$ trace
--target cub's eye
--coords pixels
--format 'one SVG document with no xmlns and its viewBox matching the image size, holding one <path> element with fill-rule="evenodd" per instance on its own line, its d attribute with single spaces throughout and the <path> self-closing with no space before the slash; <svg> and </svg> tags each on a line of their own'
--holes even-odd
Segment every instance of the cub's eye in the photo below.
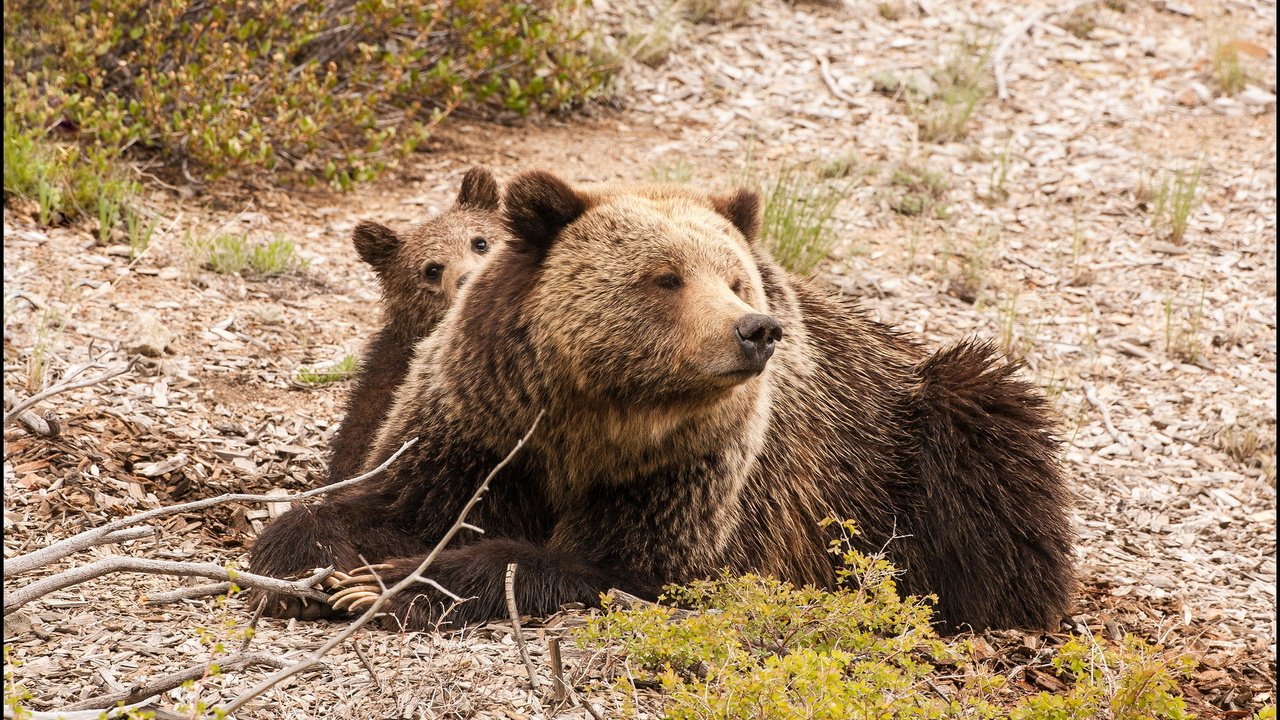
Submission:
<svg viewBox="0 0 1280 720">
<path fill-rule="evenodd" d="M 488 252 L 490 246 L 486 239 L 482 237 L 474 237 L 471 241 L 471 246 L 474 252 L 481 254 Z"/>
<path fill-rule="evenodd" d="M 424 277 L 429 281 L 439 281 L 443 274 L 444 266 L 438 263 L 432 263 L 425 268 L 424 273 Z"/>
<path fill-rule="evenodd" d="M 663 289 L 672 290 L 680 288 L 683 284 L 683 280 L 677 275 L 672 273 L 668 273 L 659 276 L 655 279 L 655 283 Z"/>
<path fill-rule="evenodd" d="M 743 287 L 743 283 L 741 279 L 735 279 L 730 285 L 731 292 L 737 295 L 741 293 Z"/>
</svg>

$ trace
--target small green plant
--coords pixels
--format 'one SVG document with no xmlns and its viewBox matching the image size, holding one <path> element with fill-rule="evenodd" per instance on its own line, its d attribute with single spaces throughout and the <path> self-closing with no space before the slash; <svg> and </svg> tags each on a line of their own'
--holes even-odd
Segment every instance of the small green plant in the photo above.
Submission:
<svg viewBox="0 0 1280 720">
<path fill-rule="evenodd" d="M 1166 355 L 1182 362 L 1193 363 L 1202 362 L 1205 345 L 1205 339 L 1201 336 L 1205 313 L 1206 283 L 1201 279 L 1195 301 L 1189 302 L 1179 302 L 1179 295 L 1171 294 L 1166 297 L 1164 308 L 1164 350 Z"/>
<path fill-rule="evenodd" d="M 844 188 L 824 184 L 820 177 L 809 171 L 795 167 L 785 167 L 764 184 L 765 198 L 762 237 L 775 259 L 794 272 L 808 275 L 829 254 L 838 239 L 834 213 L 845 195 Z"/>
<path fill-rule="evenodd" d="M 40 321 L 36 329 L 36 337 L 28 359 L 26 386 L 27 391 L 34 394 L 44 388 L 50 360 L 50 347 L 62 333 L 67 321 L 66 317 L 51 308 L 41 310 Z"/>
<path fill-rule="evenodd" d="M 254 246 L 250 251 L 248 257 L 248 265 L 251 270 L 260 275 L 269 276 L 275 276 L 291 272 L 301 267 L 304 263 L 298 256 L 294 241 L 281 237 L 276 237 L 264 245 Z"/>
<path fill-rule="evenodd" d="M 739 23 L 746 20 L 751 10 L 758 4 L 758 0 L 681 0 L 684 14 L 692 23 Z"/>
<path fill-rule="evenodd" d="M 157 227 L 156 221 L 149 219 L 140 211 L 132 207 L 127 207 L 124 213 L 124 226 L 127 239 L 131 249 L 131 256 L 137 258 L 149 248 L 151 239 Z"/>
<path fill-rule="evenodd" d="M 1226 427 L 1218 433 L 1217 441 L 1218 447 L 1232 459 L 1245 467 L 1259 471 L 1264 479 L 1274 485 L 1276 474 L 1276 439 L 1274 422 L 1242 419 L 1240 423 Z"/>
<path fill-rule="evenodd" d="M 297 254 L 295 242 L 286 238 L 278 237 L 264 244 L 254 244 L 246 234 L 221 233 L 212 237 L 201 238 L 189 236 L 187 241 L 188 253 L 195 265 L 202 265 L 220 274 L 235 274 L 249 272 L 256 275 L 271 277 L 293 272 L 306 264 Z"/>
<path fill-rule="evenodd" d="M 619 42 L 619 50 L 624 56 L 642 64 L 652 67 L 658 67 L 664 63 L 678 43 L 685 29 L 684 10 L 680 2 L 666 2 L 653 5 L 653 14 L 650 18 L 639 19 L 633 18 L 628 21 L 628 28 Z"/>
<path fill-rule="evenodd" d="M 1178 169 L 1166 174 L 1154 196 L 1151 207 L 1151 220 L 1154 228 L 1172 242 L 1180 243 L 1184 240 L 1191 215 L 1199 205 L 1201 199 L 1200 184 L 1204 168 L 1204 161 L 1198 161 L 1190 170 Z"/>
<path fill-rule="evenodd" d="M 1075 9 L 1062 18 L 1057 24 L 1074 36 L 1082 40 L 1088 40 L 1098 25 L 1093 5 L 1085 5 Z"/>
<path fill-rule="evenodd" d="M 862 163 L 861 158 L 855 153 L 845 153 L 831 158 L 821 163 L 816 170 L 820 178 L 827 179 L 840 179 L 850 177 L 860 170 L 868 169 Z"/>
<path fill-rule="evenodd" d="M 32 717 L 32 712 L 24 705 L 32 696 L 23 685 L 17 683 L 14 677 L 14 670 L 22 664 L 12 656 L 12 647 L 6 643 L 3 647 L 4 679 L 4 701 L 5 717 L 17 720 L 25 720 Z"/>
<path fill-rule="evenodd" d="M 335 364 L 325 368 L 300 368 L 297 373 L 296 380 L 299 384 L 312 387 L 324 385 L 347 379 L 353 376 L 357 369 L 357 360 L 355 356 L 348 354 Z"/>
<path fill-rule="evenodd" d="M 671 183 L 687 183 L 692 179 L 693 169 L 686 159 L 682 157 L 673 163 L 654 167 L 650 169 L 650 177 L 654 182 Z"/>
<path fill-rule="evenodd" d="M 989 175 L 988 189 L 986 199 L 993 203 L 1004 202 L 1009 196 L 1007 185 L 1012 137 L 1005 144 L 1002 150 L 993 160 Z"/>
<path fill-rule="evenodd" d="M 899 214 L 910 216 L 920 216 L 931 214 L 942 219 L 947 215 L 948 207 L 946 200 L 950 187 L 950 183 L 945 175 L 922 164 L 908 162 L 899 165 L 892 170 L 889 180 L 890 185 L 900 189 L 890 203 L 890 207 Z"/>
<path fill-rule="evenodd" d="M 1211 65 L 1214 78 L 1222 94 L 1228 96 L 1233 96 L 1242 91 L 1252 78 L 1247 68 L 1242 60 L 1238 42 L 1233 38 L 1216 37 L 1213 41 L 1211 47 Z"/>
<path fill-rule="evenodd" d="M 932 73 L 938 88 L 936 92 L 922 98 L 910 92 L 901 94 L 909 113 L 917 124 L 920 140 L 925 142 L 946 143 L 962 139 L 968 134 L 967 125 L 979 105 L 991 94 L 989 66 L 993 47 L 991 42 L 966 38 L 961 40 L 945 64 Z"/>
<path fill-rule="evenodd" d="M 901 19 L 905 13 L 905 4 L 900 0 L 883 0 L 877 3 L 877 12 L 882 19 L 890 21 L 896 21 Z"/>
</svg>

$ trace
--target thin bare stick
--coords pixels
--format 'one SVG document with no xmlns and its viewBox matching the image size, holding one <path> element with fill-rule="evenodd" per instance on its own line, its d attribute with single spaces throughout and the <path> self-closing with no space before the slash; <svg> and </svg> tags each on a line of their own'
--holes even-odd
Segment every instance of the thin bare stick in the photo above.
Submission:
<svg viewBox="0 0 1280 720">
<path fill-rule="evenodd" d="M 506 568 L 505 577 L 505 593 L 506 603 L 513 630 L 515 640 L 526 668 L 531 688 L 535 690 L 539 687 L 540 681 L 530 657 L 527 645 L 523 636 L 519 620 L 519 615 L 514 590 L 515 575 L 518 567 L 518 563 L 509 563 Z"/>
<path fill-rule="evenodd" d="M 516 455 L 523 447 L 536 429 L 546 410 L 539 413 L 526 433 L 503 459 L 484 479 L 453 524 L 429 554 L 410 575 L 383 591 L 375 602 L 366 609 L 363 614 L 306 658 L 273 674 L 216 711 L 229 716 L 258 696 L 292 676 L 319 663 L 324 656 L 349 638 L 381 612 L 381 608 L 392 598 L 418 581 L 425 571 L 462 528 L 469 513 L 488 491 L 491 481 Z"/>
<path fill-rule="evenodd" d="M 5 616 L 31 602 L 48 594 L 104 575 L 121 572 L 203 577 L 236 583 L 237 585 L 325 602 L 329 595 L 311 587 L 333 571 L 329 567 L 301 580 L 288 581 L 250 573 L 236 571 L 211 563 L 194 563 L 123 556 L 111 556 L 82 566 L 76 567 L 32 583 L 16 590 L 5 589 L 3 611 Z"/>
<path fill-rule="evenodd" d="M 135 360 L 131 359 L 126 363 L 118 365 L 99 375 L 88 378 L 77 380 L 64 381 L 36 394 L 17 404 L 3 416 L 3 422 L 0 427 L 6 427 L 24 411 L 44 400 L 57 394 L 98 384 L 127 372 L 133 367 Z"/>
<path fill-rule="evenodd" d="M 142 602 L 146 605 L 157 605 L 166 604 L 188 599 L 194 599 L 214 595 L 225 595 L 230 589 L 231 582 L 220 582 L 183 588 L 172 591 L 146 596 Z"/>
<path fill-rule="evenodd" d="M 818 53 L 814 53 L 814 57 L 818 61 L 821 76 L 830 93 L 835 97 L 856 108 L 865 112 L 867 108 L 855 98 L 842 91 L 838 86 L 831 72 L 828 59 L 825 55 Z"/>
<path fill-rule="evenodd" d="M 1001 100 L 1008 99 L 1007 81 L 1005 74 L 1005 57 L 1015 42 L 1029 31 L 1035 24 L 1052 15 L 1070 13 L 1085 5 L 1091 4 L 1098 0 L 1074 0 L 1055 10 L 1046 8 L 1034 11 L 1021 21 L 1009 25 L 1002 34 L 1001 39 L 992 56 L 992 63 L 997 89 L 997 97 Z"/>
<path fill-rule="evenodd" d="M 228 502 L 263 502 L 268 503 L 291 502 L 342 489 L 358 483 L 376 475 L 384 470 L 417 441 L 416 437 L 407 441 L 393 454 L 377 467 L 354 478 L 293 495 L 259 495 L 231 493 L 186 503 L 158 508 L 114 521 L 85 531 L 36 551 L 5 560 L 3 564 L 3 577 L 8 577 L 32 571 L 76 552 L 98 544 L 100 538 L 120 529 L 162 517 L 193 511 Z"/>
<path fill-rule="evenodd" d="M 136 685 L 117 692 L 80 701 L 66 707 L 67 711 L 89 710 L 110 708 L 121 702 L 128 704 L 137 702 L 169 691 L 180 686 L 185 682 L 199 680 L 205 671 L 204 665 L 184 669 L 161 677 L 149 683 Z M 241 653 L 227 658 L 217 663 L 223 672 L 243 670 L 250 667 L 263 665 L 278 668 L 284 667 L 286 663 L 281 659 L 265 653 Z"/>
<path fill-rule="evenodd" d="M 1102 418 L 1105 429 L 1114 441 L 1127 447 L 1130 443 L 1129 439 L 1125 436 L 1116 428 L 1112 422 L 1109 410 L 1100 400 L 1094 387 L 1091 383 L 1085 382 L 1084 387 L 1086 398 L 1089 403 L 1098 410 Z"/>
</svg>

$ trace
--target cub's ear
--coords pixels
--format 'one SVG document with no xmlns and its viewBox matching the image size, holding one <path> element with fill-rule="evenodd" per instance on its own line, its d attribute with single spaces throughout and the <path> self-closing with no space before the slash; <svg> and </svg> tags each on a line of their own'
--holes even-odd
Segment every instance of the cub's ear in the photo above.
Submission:
<svg viewBox="0 0 1280 720">
<path fill-rule="evenodd" d="M 363 221 L 356 226 L 352 234 L 352 241 L 361 259 L 372 267 L 380 274 L 384 272 L 388 264 L 392 259 L 401 242 L 396 233 L 389 228 L 379 223 L 368 221 Z"/>
<path fill-rule="evenodd" d="M 473 167 L 463 177 L 461 189 L 456 201 L 459 206 L 480 210 L 495 211 L 500 207 L 500 193 L 498 184 L 494 176 L 486 167 Z"/>
<path fill-rule="evenodd" d="M 710 199 L 715 210 L 729 220 L 742 234 L 748 242 L 754 242 L 758 237 L 761 227 L 762 212 L 760 195 L 756 191 L 740 188 L 730 194 L 724 195 L 713 195 Z"/>
<path fill-rule="evenodd" d="M 551 245 L 561 230 L 579 217 L 588 208 L 586 199 L 557 176 L 545 171 L 529 171 L 519 175 L 508 183 L 505 195 L 505 218 L 507 226 L 511 233 L 529 248 L 544 253 Z"/>
</svg>

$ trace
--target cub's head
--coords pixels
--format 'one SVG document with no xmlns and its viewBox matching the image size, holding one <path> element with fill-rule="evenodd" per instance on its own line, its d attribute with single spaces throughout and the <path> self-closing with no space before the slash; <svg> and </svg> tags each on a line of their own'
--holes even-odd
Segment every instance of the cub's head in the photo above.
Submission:
<svg viewBox="0 0 1280 720">
<path fill-rule="evenodd" d="M 500 218 L 500 191 L 494 176 L 485 168 L 473 168 L 464 175 L 461 189 L 453 206 L 434 218 L 401 234 L 375 222 L 361 222 L 353 231 L 352 241 L 360 257 L 376 271 L 383 290 L 384 302 L 390 321 L 405 326 L 415 335 L 427 332 L 440 320 L 460 289 L 484 264 L 494 249 L 510 239 Z"/>
<path fill-rule="evenodd" d="M 523 258 L 535 278 L 521 307 L 525 335 L 543 373 L 550 370 L 571 397 L 617 404 L 677 405 L 713 401 L 758 381 L 785 331 L 771 315 L 751 246 L 760 231 L 759 195 L 744 189 L 725 196 L 703 194 L 680 186 L 658 185 L 578 190 L 550 173 L 535 171 L 520 175 L 509 184 L 505 196 L 507 226 L 514 238 L 507 262 Z"/>
</svg>

